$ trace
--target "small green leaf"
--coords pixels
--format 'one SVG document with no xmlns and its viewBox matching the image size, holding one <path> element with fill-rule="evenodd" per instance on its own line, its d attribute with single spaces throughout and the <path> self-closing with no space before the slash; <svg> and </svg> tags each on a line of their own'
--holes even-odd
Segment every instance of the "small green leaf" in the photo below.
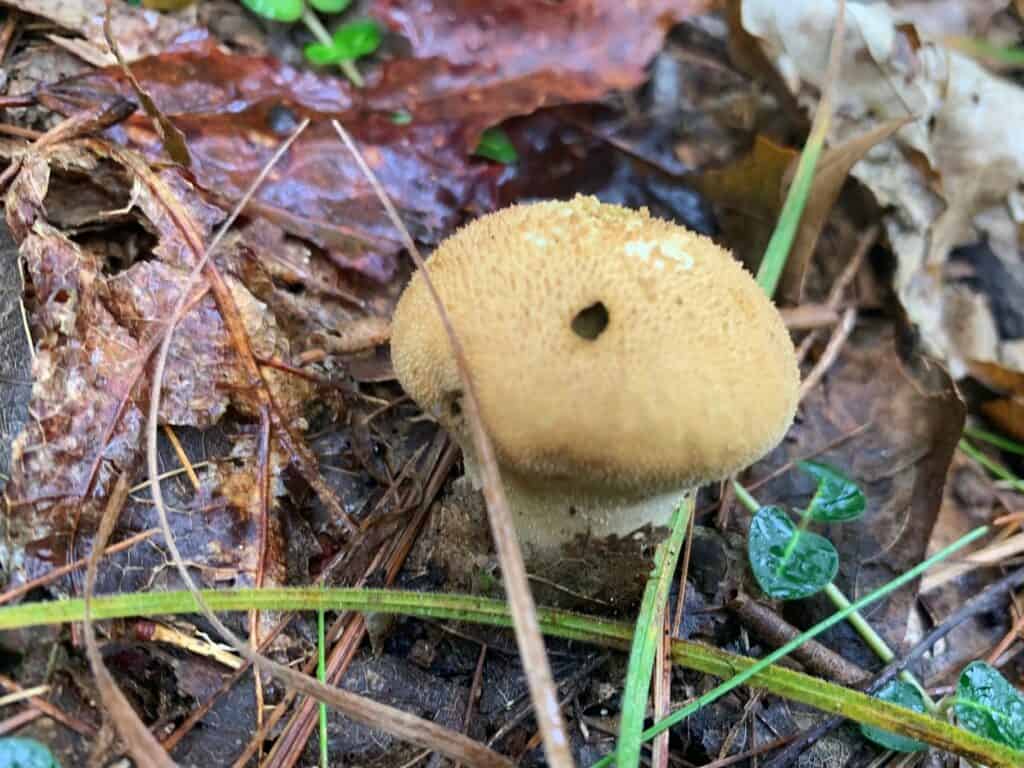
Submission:
<svg viewBox="0 0 1024 768">
<path fill-rule="evenodd" d="M 955 712 L 960 725 L 971 732 L 991 739 L 1016 749 L 1024 749 L 1024 696 L 993 667 L 980 660 L 967 665 L 961 673 L 958 684 Z"/>
<path fill-rule="evenodd" d="M 338 28 L 333 32 L 334 48 L 339 60 L 354 60 L 373 53 L 380 46 L 382 39 L 382 29 L 378 23 L 372 20 L 366 20 L 348 23 Z"/>
<path fill-rule="evenodd" d="M 281 22 L 293 22 L 301 18 L 304 8 L 304 0 L 241 0 L 242 4 L 252 12 L 271 20 Z"/>
<path fill-rule="evenodd" d="M 785 600 L 803 598 L 814 594 L 830 583 L 837 573 L 839 561 L 838 554 L 831 542 L 819 535 L 798 529 L 780 507 L 771 506 L 761 508 L 752 519 L 748 540 L 748 553 L 753 573 L 763 591 L 772 598 Z"/>
<path fill-rule="evenodd" d="M 60 768 L 60 765 L 46 746 L 33 739 L 16 737 L 0 739 L 0 765 L 4 768 Z"/>
<path fill-rule="evenodd" d="M 797 465 L 801 470 L 818 480 L 818 487 L 806 512 L 814 520 L 826 522 L 843 522 L 856 519 L 864 513 L 866 506 L 866 498 L 860 488 L 836 468 L 824 463 L 812 461 L 802 461 Z"/>
<path fill-rule="evenodd" d="M 327 14 L 337 14 L 345 10 L 351 4 L 351 0 L 309 0 L 309 4 L 317 11 Z"/>
<path fill-rule="evenodd" d="M 886 684 L 875 696 L 881 700 L 907 708 L 920 713 L 926 713 L 927 708 L 919 690 L 913 686 L 901 680 L 895 679 Z M 921 742 L 902 735 L 883 730 L 876 727 L 861 724 L 860 728 L 863 735 L 886 749 L 902 752 L 915 752 L 925 749 L 927 745 Z"/>
<path fill-rule="evenodd" d="M 485 130 L 482 134 L 479 142 L 473 154 L 504 164 L 514 163 L 518 158 L 518 153 L 505 132 L 501 129 L 496 127 Z"/>
<path fill-rule="evenodd" d="M 412 115 L 406 110 L 397 110 L 392 113 L 390 117 L 392 123 L 395 125 L 403 126 L 411 123 L 413 119 Z"/>
<path fill-rule="evenodd" d="M 338 55 L 334 47 L 320 43 L 310 43 L 304 47 L 304 54 L 307 60 L 316 66 L 326 66 L 338 63 L 342 59 Z"/>
</svg>

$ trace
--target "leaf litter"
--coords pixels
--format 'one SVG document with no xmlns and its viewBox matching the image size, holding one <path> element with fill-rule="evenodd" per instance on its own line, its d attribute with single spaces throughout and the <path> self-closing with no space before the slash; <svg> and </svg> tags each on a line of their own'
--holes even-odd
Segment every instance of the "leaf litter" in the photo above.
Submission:
<svg viewBox="0 0 1024 768">
<path fill-rule="evenodd" d="M 594 188 L 610 199 L 640 200 L 703 230 L 717 227 L 693 185 L 717 205 L 718 234 L 729 241 L 745 233 L 724 215 L 725 208 L 773 219 L 787 183 L 794 135 L 769 122 L 745 134 L 723 118 L 722 101 L 770 110 L 748 79 L 731 74 L 717 90 L 686 80 L 721 52 L 698 42 L 720 39 L 724 26 L 704 16 L 664 37 L 670 19 L 660 5 L 626 23 L 618 4 L 580 4 L 564 15 L 544 6 L 531 17 L 511 2 L 482 17 L 463 5 L 377 3 L 370 12 L 388 27 L 392 46 L 365 70 L 368 88 L 357 92 L 341 79 L 226 50 L 197 32 L 148 48 L 114 30 L 141 85 L 185 135 L 194 164 L 189 173 L 170 166 L 148 118 L 139 112 L 94 139 L 75 139 L 36 150 L 5 141 L 0 152 L 22 164 L 8 189 L 6 211 L 26 268 L 28 324 L 37 352 L 31 405 L 10 471 L 7 540 L 23 579 L 86 552 L 116 471 L 138 467 L 152 343 L 196 260 L 175 222 L 115 144 L 141 153 L 207 239 L 281 140 L 302 118 L 339 118 L 363 149 L 417 240 L 430 246 L 463 220 L 509 201 Z M 388 487 L 432 433 L 387 378 L 387 316 L 410 268 L 365 179 L 354 171 L 331 132 L 315 124 L 288 155 L 215 256 L 281 418 L 321 450 L 320 468 L 346 512 L 367 522 L 374 547 L 402 525 Z M 257 425 L 261 405 L 214 299 L 203 292 L 174 336 L 163 388 L 160 420 L 174 426 L 198 474 L 198 491 L 177 475 L 164 482 L 175 538 L 204 582 L 252 584 L 263 552 L 269 583 L 307 583 L 340 555 L 347 579 L 356 579 L 373 557 L 350 552 L 351 536 L 296 472 L 297 458 L 277 443 L 262 457 Z M 885 280 L 864 267 L 836 305 L 867 307 L 802 406 L 791 440 L 747 478 L 755 484 L 777 466 L 821 452 L 866 488 L 867 520 L 828 531 L 840 554 L 840 582 L 855 596 L 921 560 L 936 523 L 940 488 L 959 430 L 962 410 L 951 383 L 914 344 L 912 333 L 872 313 L 884 307 Z M 876 186 L 857 172 L 887 150 L 886 130 L 902 139 L 915 125 L 890 126 L 885 115 L 839 109 L 832 152 L 845 153 L 804 230 L 799 288 L 785 294 L 799 309 L 824 303 L 854 247 L 858 209 L 843 186 L 847 168 L 877 195 Z M 447 674 L 468 682 L 478 655 L 475 643 L 402 620 L 402 632 L 382 633 L 383 658 L 426 664 L 422 680 L 361 661 L 358 670 L 426 691 Z M 38 101 L 67 115 L 135 94 L 118 67 L 108 66 L 70 80 L 39 82 Z M 160 545 L 112 556 L 100 573 L 100 591 L 178 586 Z M 707 169 L 737 161 L 755 137 L 777 141 L 779 159 L 759 185 L 738 165 L 725 197 L 715 196 Z M 904 589 L 868 618 L 896 648 L 911 638 L 914 595 Z M 697 531 L 708 558 L 699 569 L 729 568 L 746 517 L 734 512 L 731 529 Z M 511 168 L 470 157 L 481 132 L 504 121 L 521 160 Z M 968 349 L 966 369 L 1009 403 L 1020 393 L 1003 379 L 981 377 L 986 359 L 1006 370 L 1005 338 L 993 359 Z M 694 742 L 689 758 L 712 757 L 777 738 L 761 724 L 762 734 Z M 806 497 L 807 482 L 791 471 L 758 492 L 768 504 Z M 145 531 L 156 522 L 152 507 L 131 497 L 117 534 Z M 826 642 L 868 669 L 875 664 L 851 633 L 838 628 Z M 70 31 L 90 4 L 41 5 L 37 12 Z M 693 631 L 720 646 L 740 648 L 727 622 L 705 620 Z M 434 570 L 429 557 L 402 583 L 443 589 L 451 576 Z M 682 128 L 651 107 L 689 102 L 702 128 Z M 504 711 L 497 705 L 476 719 L 477 739 L 501 731 Z M 826 608 L 813 600 L 785 610 L 794 623 L 809 621 Z M 578 46 L 576 56 L 553 56 L 539 43 L 556 37 Z M 601 737 L 581 740 L 574 730 L 574 748 L 595 757 L 609 748 Z M 148 24 L 190 27 L 194 16 L 149 14 Z M 896 290 L 932 351 L 943 353 L 900 289 Z M 533 743 L 528 721 L 506 745 L 509 755 Z M 277 653 L 300 653 L 305 641 L 286 632 L 276 643 Z M 906 257 L 887 211 L 881 219 L 898 260 Z M 996 326 L 1010 316 L 989 294 L 985 308 Z M 494 680 L 524 691 L 513 664 Z M 256 490 L 269 472 L 273 501 L 264 509 Z M 583 697 L 583 703 L 608 701 L 596 688 L 619 680 L 614 674 Z M 59 594 L 81 589 L 74 576 L 50 586 Z M 187 754 L 204 754 L 203 736 L 189 735 Z M 180 465 L 168 443 L 161 452 L 167 470 Z M 774 728 L 791 728 L 791 716 L 773 712 Z M 179 657 L 180 677 L 203 662 Z M 556 658 L 572 662 L 574 649 L 555 645 Z M 724 583 L 743 589 L 742 572 L 733 571 Z M 671 136 L 675 144 L 646 145 L 651 136 Z M 413 692 L 391 699 L 419 709 Z M 116 13 L 135 20 L 137 12 L 115 3 Z M 989 240 L 993 260 L 1005 262 L 1005 253 Z M 847 96 L 856 89 L 840 81 L 836 95 Z M 700 684 L 689 672 L 674 685 Z M 485 552 L 475 565 L 494 569 Z M 601 108 L 574 105 L 605 98 Z M 295 765 L 302 749 L 281 758 Z M 227 718 L 223 697 L 213 710 Z M 96 28 L 85 41 L 100 46 Z M 809 344 L 809 363 L 822 351 Z"/>
</svg>

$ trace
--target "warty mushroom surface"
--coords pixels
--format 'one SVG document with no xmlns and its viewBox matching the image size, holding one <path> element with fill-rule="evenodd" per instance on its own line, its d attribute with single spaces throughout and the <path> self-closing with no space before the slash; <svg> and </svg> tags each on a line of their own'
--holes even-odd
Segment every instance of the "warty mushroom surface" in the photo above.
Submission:
<svg viewBox="0 0 1024 768">
<path fill-rule="evenodd" d="M 571 573 L 592 557 L 623 556 L 626 549 L 646 559 L 685 490 L 725 477 L 758 459 L 780 442 L 796 410 L 799 375 L 792 342 L 777 310 L 749 274 L 731 255 L 704 236 L 638 211 L 579 196 L 568 202 L 552 201 L 511 207 L 479 218 L 445 240 L 425 263 L 463 346 L 530 570 L 546 578 L 570 579 L 569 589 L 602 592 L 601 584 L 580 583 Z M 401 297 L 393 319 L 392 356 L 398 378 L 411 397 L 461 443 L 469 477 L 476 480 L 476 461 L 462 411 L 463 387 L 447 336 L 421 276 L 416 274 Z"/>
</svg>

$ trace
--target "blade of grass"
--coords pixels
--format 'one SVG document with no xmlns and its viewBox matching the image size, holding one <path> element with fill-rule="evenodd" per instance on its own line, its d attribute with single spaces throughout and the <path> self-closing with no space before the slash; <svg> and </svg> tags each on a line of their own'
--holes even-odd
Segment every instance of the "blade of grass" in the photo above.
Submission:
<svg viewBox="0 0 1024 768">
<path fill-rule="evenodd" d="M 989 457 L 963 438 L 958 442 L 958 448 L 965 454 L 997 477 L 1009 483 L 1017 492 L 1024 493 L 1024 482 L 1007 468 Z"/>
<path fill-rule="evenodd" d="M 962 756 L 974 758 L 987 765 L 1013 767 L 1024 765 L 1024 754 L 944 722 L 804 674 L 692 642 L 672 640 L 672 660 L 677 665 L 722 678 L 749 672 L 749 685 L 820 710 L 914 738 Z M 216 611 L 281 610 L 346 610 L 396 614 L 475 623 L 508 628 L 513 625 L 508 607 L 502 602 L 474 596 L 364 589 L 279 588 L 243 590 L 204 590 L 202 596 Z M 628 624 L 564 611 L 540 608 L 537 615 L 546 634 L 622 650 L 630 646 L 632 629 Z M 94 620 L 197 612 L 195 597 L 187 591 L 98 596 L 91 603 L 91 613 Z M 73 599 L 0 608 L 0 630 L 81 621 L 83 614 L 83 600 Z M 904 580 L 915 579 L 919 571 L 948 557 L 984 534 L 985 529 L 976 529 L 905 576 Z M 858 609 L 885 595 L 875 592 L 857 602 Z M 804 635 L 822 631 L 820 624 Z M 656 736 L 649 730 L 645 738 Z"/>
<path fill-rule="evenodd" d="M 908 571 L 841 610 L 831 615 L 776 650 L 659 722 L 643 733 L 643 738 L 647 740 L 681 722 L 694 713 L 743 684 L 768 667 L 781 659 L 805 642 L 844 620 L 855 611 L 859 611 L 913 580 L 927 569 L 985 535 L 990 530 L 986 525 L 975 529 Z M 594 764 L 591 768 L 604 768 L 616 760 L 616 754 L 612 753 Z M 999 762 L 1000 765 L 1014 766 L 1016 764 Z"/>
<path fill-rule="evenodd" d="M 836 22 L 830 46 L 830 55 L 821 97 L 805 146 L 801 154 L 793 181 L 789 189 L 777 224 L 768 245 L 756 277 L 757 281 L 770 297 L 774 294 L 796 235 L 813 181 L 815 169 L 824 146 L 832 115 L 832 88 L 838 76 L 845 25 L 845 2 L 840 1 L 837 8 Z"/>
<path fill-rule="evenodd" d="M 317 680 L 326 685 L 325 630 L 325 611 L 321 608 L 317 613 L 318 620 L 317 625 L 318 659 L 317 666 Z M 320 763 L 321 768 L 329 768 L 327 721 L 327 705 L 323 702 L 319 702 L 319 729 Z"/>
<path fill-rule="evenodd" d="M 1024 48 L 1017 46 L 1004 46 L 982 39 L 963 36 L 964 37 L 953 37 L 949 41 L 952 47 L 958 48 L 972 57 L 986 59 L 1000 65 L 1015 68 L 1024 67 Z"/>
<path fill-rule="evenodd" d="M 691 492 L 683 499 L 672 515 L 670 537 L 659 545 L 656 552 L 654 569 L 648 579 L 636 624 L 629 661 L 622 704 L 618 744 L 621 768 L 638 768 L 642 749 L 641 734 L 646 715 L 648 696 L 655 659 L 664 629 L 667 600 L 690 517 L 693 512 L 694 496 Z"/>
<path fill-rule="evenodd" d="M 963 433 L 968 437 L 985 442 L 1007 452 L 1020 455 L 1024 455 L 1024 444 L 1001 435 L 978 427 L 966 426 Z"/>
</svg>

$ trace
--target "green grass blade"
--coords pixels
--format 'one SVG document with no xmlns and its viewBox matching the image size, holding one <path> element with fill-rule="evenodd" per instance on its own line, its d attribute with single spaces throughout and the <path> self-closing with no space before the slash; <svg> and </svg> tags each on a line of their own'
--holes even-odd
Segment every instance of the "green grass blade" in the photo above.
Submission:
<svg viewBox="0 0 1024 768">
<path fill-rule="evenodd" d="M 773 296 L 784 269 L 790 251 L 813 183 L 815 169 L 824 147 L 825 131 L 819 134 L 812 132 L 801 154 L 794 179 L 788 191 L 780 216 L 767 247 L 756 277 L 758 283 L 769 297 Z"/>
<path fill-rule="evenodd" d="M 657 547 L 655 566 L 648 579 L 636 625 L 630 655 L 622 704 L 618 744 L 621 768 L 638 768 L 642 749 L 642 735 L 653 668 L 663 632 L 667 601 L 679 556 L 693 509 L 694 495 L 688 493 L 673 513 L 669 537 Z"/>
<path fill-rule="evenodd" d="M 950 724 L 805 674 L 692 642 L 673 640 L 672 663 L 721 678 L 743 673 L 749 685 L 832 714 L 839 714 L 854 721 L 911 737 L 987 765 L 1014 768 L 1024 765 L 1024 754 Z M 474 623 L 510 628 L 512 623 L 505 603 L 475 596 L 362 589 L 276 588 L 240 590 L 203 590 L 203 597 L 215 611 L 278 610 L 345 610 L 386 613 Z M 621 622 L 551 609 L 538 609 L 538 619 L 545 634 L 623 651 L 631 646 L 632 628 Z M 93 599 L 91 612 L 94 620 L 196 613 L 195 601 L 189 592 L 180 591 L 104 596 Z M 82 621 L 83 600 L 75 599 L 0 607 L 0 630 Z M 944 550 L 903 578 L 904 582 L 984 534 L 980 528 Z M 854 604 L 858 608 L 881 596 L 877 592 Z M 656 733 L 650 729 L 643 738 L 652 738 Z"/>
<path fill-rule="evenodd" d="M 317 612 L 318 619 L 317 624 L 318 656 L 317 671 L 317 679 L 322 683 L 326 683 L 325 639 L 325 615 L 322 609 Z M 327 705 L 323 702 L 319 702 L 319 730 L 320 764 L 321 768 L 329 768 L 327 721 Z"/>
<path fill-rule="evenodd" d="M 1017 68 L 1024 67 L 1024 48 L 1017 46 L 1002 46 L 983 39 L 963 37 L 953 39 L 954 46 L 959 48 L 969 55 L 993 61 L 999 64 Z"/>
<path fill-rule="evenodd" d="M 846 609 L 836 612 L 750 666 L 657 723 L 642 734 L 645 740 L 651 739 L 748 681 L 760 672 L 781 659 L 806 642 L 845 619 L 851 614 L 884 597 L 917 577 L 933 565 L 945 559 L 969 544 L 985 535 L 989 529 L 982 525 L 900 576 L 851 604 Z M 594 764 L 591 768 L 604 768 L 616 760 L 616 754 L 612 753 Z"/>
<path fill-rule="evenodd" d="M 1024 493 L 1024 482 L 1006 467 L 990 458 L 962 437 L 958 444 L 958 449 L 981 465 L 995 476 L 1007 482 L 1019 493 Z"/>
<path fill-rule="evenodd" d="M 839 75 L 845 28 L 845 2 L 840 0 L 830 45 L 828 62 L 822 88 L 822 94 L 811 127 L 807 141 L 799 159 L 794 179 L 787 193 L 780 216 L 768 245 L 757 275 L 757 281 L 769 297 L 773 297 L 789 255 L 813 182 L 816 167 L 823 150 L 832 117 L 832 92 Z"/>
<path fill-rule="evenodd" d="M 1001 450 L 1019 455 L 1024 455 L 1024 444 L 994 432 L 977 427 L 967 426 L 964 430 L 964 434 L 969 437 L 985 442 L 1001 449 Z"/>
</svg>

